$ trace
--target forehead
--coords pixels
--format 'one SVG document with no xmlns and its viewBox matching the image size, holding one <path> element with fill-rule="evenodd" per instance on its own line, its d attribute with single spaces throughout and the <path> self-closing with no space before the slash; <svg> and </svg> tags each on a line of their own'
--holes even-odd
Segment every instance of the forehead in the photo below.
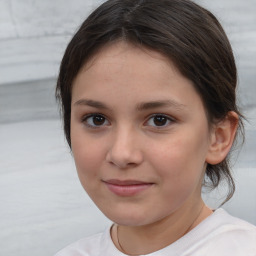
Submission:
<svg viewBox="0 0 256 256">
<path fill-rule="evenodd" d="M 89 58 L 81 69 L 82 72 L 87 70 L 91 68 L 92 66 L 97 65 L 112 64 L 118 60 L 120 66 L 125 63 L 130 64 L 126 61 L 136 58 L 136 63 L 152 67 L 161 65 L 162 70 L 167 66 L 171 68 L 177 72 L 179 72 L 173 62 L 168 58 L 159 52 L 140 45 L 135 45 L 131 43 L 120 40 L 120 41 L 113 42 L 109 44 L 104 46 L 90 58 Z"/>
<path fill-rule="evenodd" d="M 117 89 L 121 89 L 128 85 L 131 87 L 136 83 L 136 87 L 143 87 L 142 82 L 148 82 L 149 75 L 153 83 L 154 79 L 156 85 L 159 83 L 166 84 L 170 81 L 180 78 L 188 80 L 188 83 L 193 83 L 181 75 L 179 71 L 171 60 L 159 52 L 140 46 L 134 45 L 121 41 L 119 41 L 103 47 L 86 62 L 74 79 L 72 87 L 77 87 L 78 82 L 84 84 L 84 87 L 89 84 L 92 86 L 98 83 L 102 83 L 101 89 L 103 89 L 103 85 L 110 81 L 115 77 L 115 83 L 119 85 Z"/>
</svg>

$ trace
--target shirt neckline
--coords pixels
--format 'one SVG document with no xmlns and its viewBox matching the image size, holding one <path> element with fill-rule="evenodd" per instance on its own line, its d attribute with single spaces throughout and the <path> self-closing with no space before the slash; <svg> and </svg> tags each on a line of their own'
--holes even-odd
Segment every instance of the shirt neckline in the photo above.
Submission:
<svg viewBox="0 0 256 256">
<path fill-rule="evenodd" d="M 197 240 L 209 233 L 209 229 L 215 228 L 210 225 L 212 221 L 210 221 L 218 215 L 221 214 L 226 211 L 225 210 L 221 208 L 217 208 L 219 209 L 213 210 L 213 213 L 206 218 L 195 227 L 182 237 L 177 240 L 171 244 L 157 251 L 156 251 L 149 254 L 140 255 L 143 256 L 169 256 L 171 250 L 172 256 L 178 256 L 182 254 L 185 249 L 189 247 Z M 108 253 L 105 255 L 111 255 L 120 256 L 127 256 L 127 254 L 125 254 L 118 249 L 115 245 L 111 237 L 111 229 L 114 224 L 111 224 L 106 230 L 103 235 L 103 241 L 104 245 L 102 247 L 105 253 Z M 110 253 L 112 254 L 107 254 Z"/>
</svg>

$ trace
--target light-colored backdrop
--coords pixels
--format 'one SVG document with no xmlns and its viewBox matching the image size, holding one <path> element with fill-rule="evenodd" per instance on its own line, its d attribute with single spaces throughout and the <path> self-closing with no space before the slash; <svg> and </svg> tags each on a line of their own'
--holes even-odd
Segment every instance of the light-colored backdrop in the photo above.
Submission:
<svg viewBox="0 0 256 256">
<path fill-rule="evenodd" d="M 54 90 L 59 64 L 67 43 L 76 29 L 92 9 L 102 1 L 98 0 L 58 0 L 54 1 L 46 0 L 0 0 L 0 203 L 0 255 L 9 256 L 24 256 L 33 255 L 40 256 L 53 255 L 57 250 L 71 242 L 85 236 L 102 230 L 109 222 L 97 209 L 84 192 L 79 183 L 71 155 L 64 139 L 54 97 Z M 214 0 L 198 0 L 198 2 L 212 10 L 221 21 L 229 36 L 234 49 L 239 71 L 239 95 L 240 105 L 251 123 L 246 125 L 247 141 L 238 159 L 234 169 L 234 174 L 237 184 L 237 192 L 234 197 L 225 207 L 233 214 L 256 224 L 256 106 L 255 102 L 256 90 L 256 0 Z M 207 201 L 214 207 L 221 201 L 217 192 L 205 196 Z"/>
<path fill-rule="evenodd" d="M 84 18 L 100 1 L 98 0 L 76 0 L 72 1 L 64 0 L 57 0 L 53 1 L 49 0 L 42 1 L 36 0 L 0 0 L 0 67 L 1 69 L 0 84 L 4 83 L 51 78 L 56 76 L 58 70 L 59 62 L 66 44 L 72 35 Z"/>
</svg>

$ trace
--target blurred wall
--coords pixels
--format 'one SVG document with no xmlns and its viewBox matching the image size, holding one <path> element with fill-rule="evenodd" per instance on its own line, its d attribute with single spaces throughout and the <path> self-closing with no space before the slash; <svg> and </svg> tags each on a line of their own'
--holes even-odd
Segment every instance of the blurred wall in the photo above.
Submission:
<svg viewBox="0 0 256 256">
<path fill-rule="evenodd" d="M 100 1 L 98 0 L 74 0 L 70 1 L 66 0 L 21 0 L 0 0 L 0 84 L 9 83 L 48 78 L 54 78 L 57 74 L 61 57 L 68 41 L 80 24 L 88 14 Z"/>
</svg>

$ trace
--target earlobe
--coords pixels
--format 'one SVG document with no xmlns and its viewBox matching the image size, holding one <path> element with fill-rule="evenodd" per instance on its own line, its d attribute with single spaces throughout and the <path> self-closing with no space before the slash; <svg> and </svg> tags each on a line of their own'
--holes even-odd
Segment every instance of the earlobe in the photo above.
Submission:
<svg viewBox="0 0 256 256">
<path fill-rule="evenodd" d="M 236 134 L 239 118 L 236 112 L 230 111 L 224 119 L 217 123 L 216 123 L 212 129 L 209 148 L 206 159 L 206 163 L 214 165 L 217 164 L 223 161 L 227 155 L 231 148 Z"/>
</svg>

